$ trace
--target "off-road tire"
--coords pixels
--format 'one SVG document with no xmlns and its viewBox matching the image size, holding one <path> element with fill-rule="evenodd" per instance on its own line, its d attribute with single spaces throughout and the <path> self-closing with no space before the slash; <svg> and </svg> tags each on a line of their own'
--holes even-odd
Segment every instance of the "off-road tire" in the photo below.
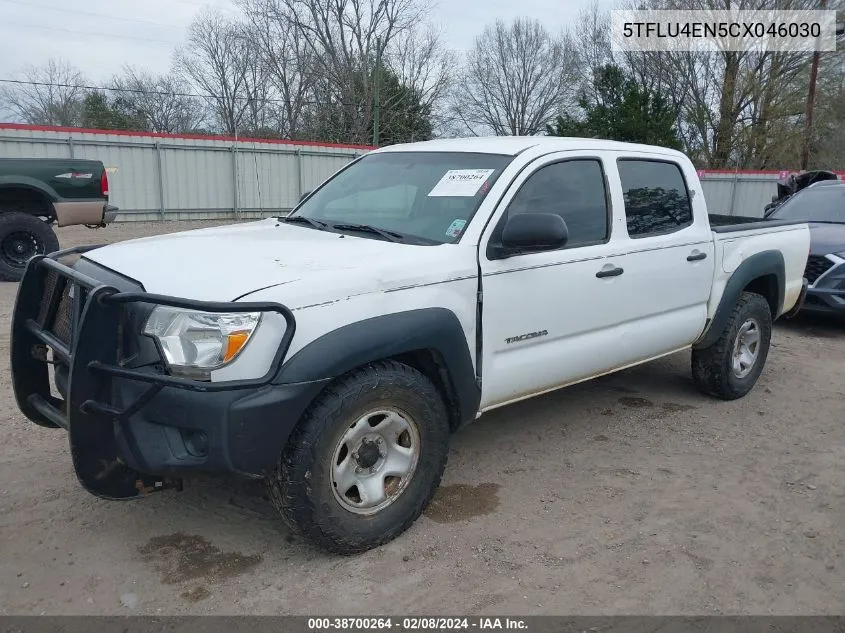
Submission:
<svg viewBox="0 0 845 633">
<path fill-rule="evenodd" d="M 282 452 L 276 470 L 267 478 L 270 500 L 293 531 L 308 538 L 324 549 L 341 554 L 360 553 L 391 541 L 410 527 L 424 511 L 440 483 L 448 456 L 449 422 L 442 396 L 431 380 L 415 369 L 395 361 L 380 361 L 360 368 L 334 381 L 313 402 L 292 434 Z M 415 471 L 405 487 L 390 505 L 371 515 L 356 514 L 343 507 L 336 497 L 331 478 L 331 469 L 338 441 L 361 416 L 375 408 L 389 406 L 398 408 L 411 415 L 419 432 L 420 447 Z"/>
<path fill-rule="evenodd" d="M 59 250 L 59 241 L 51 227 L 38 217 L 18 212 L 4 212 L 0 209 L 0 281 L 20 281 L 27 265 L 19 258 L 11 257 L 7 249 L 16 235 L 26 235 L 34 242 L 32 255 L 49 253 Z"/>
<path fill-rule="evenodd" d="M 692 375 L 698 389 L 705 394 L 726 400 L 734 400 L 745 396 L 755 385 L 765 365 L 770 346 L 772 329 L 772 315 L 768 301 L 758 293 L 742 292 L 719 338 L 707 348 L 694 348 L 692 352 Z M 734 346 L 741 328 L 751 318 L 759 324 L 760 336 L 759 350 L 753 367 L 749 375 L 739 378 L 733 370 L 733 360 Z"/>
</svg>

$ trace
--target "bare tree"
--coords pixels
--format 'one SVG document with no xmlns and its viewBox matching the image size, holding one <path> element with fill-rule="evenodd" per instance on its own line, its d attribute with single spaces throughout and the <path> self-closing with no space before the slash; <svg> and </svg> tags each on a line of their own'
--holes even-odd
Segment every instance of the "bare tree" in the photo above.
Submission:
<svg viewBox="0 0 845 633">
<path fill-rule="evenodd" d="M 611 22 L 609 12 L 601 9 L 597 2 L 593 0 L 591 4 L 580 10 L 575 26 L 566 36 L 566 45 L 573 50 L 575 65 L 575 75 L 579 78 L 581 91 L 587 93 L 594 102 L 598 96 L 595 91 L 597 72 L 605 66 L 616 62 L 611 46 L 610 38 Z"/>
<path fill-rule="evenodd" d="M 400 83 L 409 90 L 405 94 L 414 94 L 418 103 L 412 104 L 395 104 L 400 108 L 412 105 L 424 108 L 433 113 L 433 118 L 437 119 L 445 98 L 452 84 L 454 71 L 458 61 L 454 53 L 444 48 L 438 30 L 432 25 L 411 27 L 392 42 L 385 55 L 385 65 L 393 71 Z M 392 104 L 383 103 L 382 107 L 390 107 Z"/>
<path fill-rule="evenodd" d="M 288 18 L 310 48 L 322 112 L 316 113 L 318 117 L 326 119 L 326 106 L 331 106 L 330 119 L 342 122 L 347 140 L 354 142 L 369 142 L 373 119 L 375 98 L 374 91 L 375 66 L 378 59 L 386 56 L 396 40 L 423 20 L 428 9 L 424 0 L 280 0 Z"/>
<path fill-rule="evenodd" d="M 16 77 L 21 83 L 4 87 L 0 93 L 0 98 L 14 115 L 26 123 L 41 125 L 75 126 L 80 124 L 82 113 L 82 102 L 86 94 L 85 79 L 80 71 L 65 61 L 51 58 L 44 67 L 28 66 Z"/>
<path fill-rule="evenodd" d="M 810 156 L 810 168 L 845 170 L 845 56 L 840 53 L 823 55 L 820 61 L 817 113 L 816 122 Z"/>
<path fill-rule="evenodd" d="M 124 109 L 131 111 L 141 117 L 150 131 L 166 133 L 185 133 L 200 127 L 206 115 L 204 105 L 198 98 L 189 96 L 175 74 L 156 75 L 127 66 L 122 75 L 115 77 L 111 83 L 115 97 Z"/>
<path fill-rule="evenodd" d="M 623 62 L 640 82 L 669 96 L 678 114 L 678 128 L 686 151 L 702 166 L 721 168 L 738 166 L 759 168 L 781 166 L 791 161 L 790 148 L 800 148 L 800 125 L 803 111 L 802 100 L 806 102 L 806 77 L 810 56 L 802 53 L 770 51 L 726 51 L 710 53 L 686 51 L 674 52 L 622 53 Z M 625 8 L 632 9 L 643 6 L 653 9 L 795 9 L 816 8 L 816 0 L 627 0 Z"/>
<path fill-rule="evenodd" d="M 485 29 L 468 54 L 464 71 L 453 93 L 451 112 L 471 133 L 477 135 L 491 131 L 498 135 L 531 135 L 540 133 L 573 95 L 574 54 L 562 38 L 553 38 L 537 20 L 518 19 L 509 25 L 500 20 Z"/>
<path fill-rule="evenodd" d="M 303 130 L 307 109 L 313 97 L 313 84 L 316 80 L 313 46 L 309 44 L 302 29 L 298 28 L 284 0 L 238 0 L 249 22 L 249 32 L 274 93 L 279 97 L 278 107 L 274 108 L 276 124 L 280 135 L 287 138 L 297 138 Z"/>
<path fill-rule="evenodd" d="M 216 9 L 206 9 L 192 23 L 188 32 L 188 44 L 176 52 L 176 67 L 179 73 L 200 92 L 204 94 L 213 109 L 221 130 L 229 134 L 237 134 L 257 95 L 257 88 L 250 70 L 255 63 L 253 47 L 240 24 L 227 19 Z"/>
<path fill-rule="evenodd" d="M 244 68 L 244 81 L 243 90 L 246 101 L 246 107 L 241 124 L 245 133 L 257 136 L 279 136 L 278 115 L 280 100 L 274 85 L 270 80 L 271 76 L 269 67 L 265 60 L 249 26 L 247 25 L 241 28 L 241 52 L 249 61 Z"/>
</svg>

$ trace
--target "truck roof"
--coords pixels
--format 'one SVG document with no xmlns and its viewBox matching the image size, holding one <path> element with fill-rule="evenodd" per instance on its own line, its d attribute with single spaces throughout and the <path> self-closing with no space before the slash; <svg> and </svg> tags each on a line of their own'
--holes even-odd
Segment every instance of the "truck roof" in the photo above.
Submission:
<svg viewBox="0 0 845 633">
<path fill-rule="evenodd" d="M 684 156 L 681 152 L 664 147 L 591 138 L 540 136 L 490 136 L 486 137 L 476 137 L 445 139 L 393 145 L 378 149 L 373 153 L 418 151 L 433 152 L 451 152 L 484 153 L 514 156 L 533 148 L 547 152 L 591 149 L 610 151 L 635 151 L 649 153 L 656 153 L 674 156 Z"/>
</svg>

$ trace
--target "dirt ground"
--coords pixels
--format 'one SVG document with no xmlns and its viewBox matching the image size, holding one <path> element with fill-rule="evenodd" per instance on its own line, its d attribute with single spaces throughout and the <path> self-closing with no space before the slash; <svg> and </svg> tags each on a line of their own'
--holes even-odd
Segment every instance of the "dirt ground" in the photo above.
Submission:
<svg viewBox="0 0 845 633">
<path fill-rule="evenodd" d="M 845 325 L 804 318 L 777 326 L 767 367 L 753 393 L 732 404 L 708 399 L 693 389 L 686 353 L 493 412 L 454 436 L 443 486 L 428 511 L 405 535 L 378 550 L 346 559 L 325 554 L 289 534 L 268 503 L 259 484 L 216 480 L 189 483 L 183 492 L 165 492 L 137 502 L 105 502 L 86 494 L 73 475 L 65 432 L 31 425 L 15 408 L 6 361 L 0 377 L 0 614 L 604 614 L 841 614 L 845 588 Z M 76 228 L 60 231 L 62 245 L 110 241 L 192 227 L 200 223 L 115 225 L 95 233 Z M 9 318 L 17 285 L 0 283 L 0 354 L 8 358 Z"/>
</svg>

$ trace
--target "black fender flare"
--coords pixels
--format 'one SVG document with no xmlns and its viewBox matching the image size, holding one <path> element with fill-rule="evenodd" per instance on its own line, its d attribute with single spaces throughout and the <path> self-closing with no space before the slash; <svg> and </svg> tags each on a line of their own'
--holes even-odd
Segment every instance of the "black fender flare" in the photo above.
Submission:
<svg viewBox="0 0 845 633">
<path fill-rule="evenodd" d="M 445 308 L 424 308 L 373 317 L 346 325 L 327 333 L 304 346 L 282 365 L 273 383 L 280 384 L 311 382 L 338 377 L 358 367 L 380 360 L 422 350 L 433 350 L 445 367 L 440 367 L 442 380 L 446 380 L 458 407 L 458 424 L 465 424 L 476 417 L 481 397 L 481 390 L 476 378 L 473 361 L 463 328 L 455 313 Z"/>
<path fill-rule="evenodd" d="M 772 250 L 758 253 L 743 261 L 732 274 L 727 283 L 714 316 L 707 329 L 694 345 L 695 348 L 704 348 L 713 344 L 720 336 L 741 294 L 751 282 L 761 277 L 773 275 L 777 281 L 773 289 L 774 296 L 767 297 L 772 308 L 772 320 L 778 319 L 782 311 L 785 294 L 785 265 L 783 256 L 781 252 Z"/>
</svg>

